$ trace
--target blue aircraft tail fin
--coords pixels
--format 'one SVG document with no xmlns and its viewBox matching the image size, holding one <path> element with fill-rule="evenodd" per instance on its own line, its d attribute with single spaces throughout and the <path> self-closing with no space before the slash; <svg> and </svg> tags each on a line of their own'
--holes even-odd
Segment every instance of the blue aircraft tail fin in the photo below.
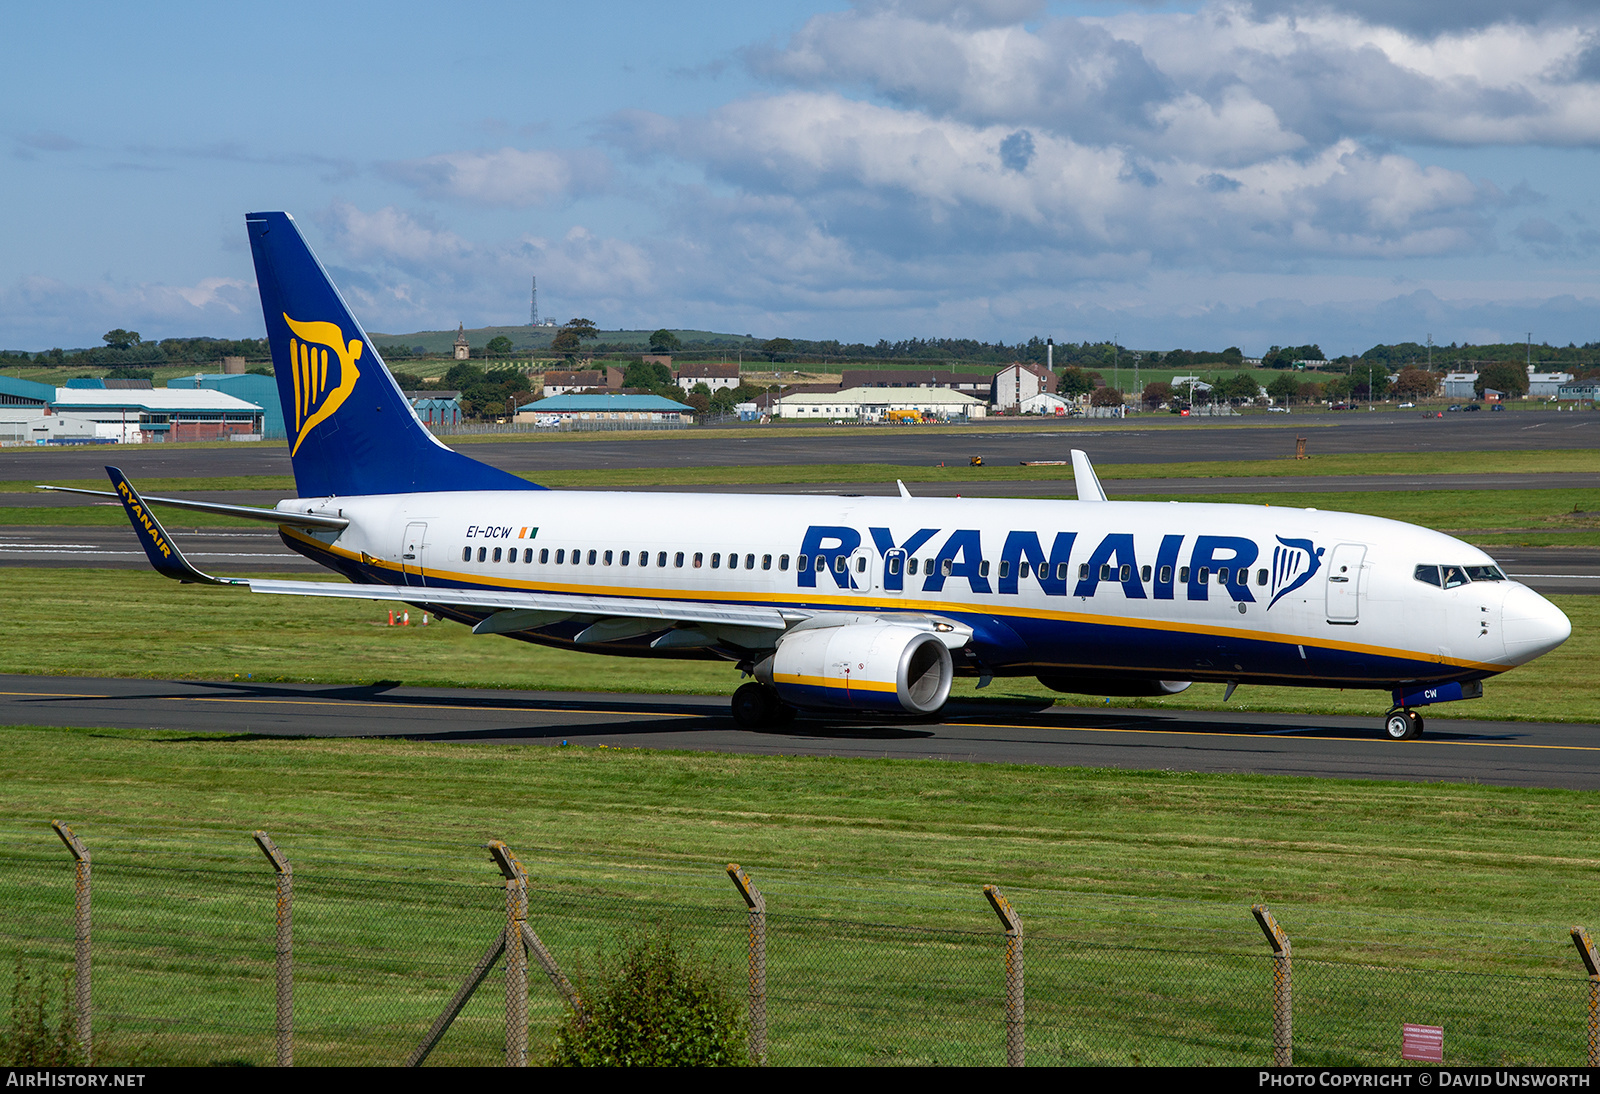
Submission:
<svg viewBox="0 0 1600 1094">
<path fill-rule="evenodd" d="M 277 384 L 284 413 L 297 488 L 302 497 L 363 495 L 439 491 L 541 489 L 532 483 L 454 452 L 435 439 L 422 425 L 355 317 L 287 212 L 248 213 L 246 218 Z"/>
</svg>

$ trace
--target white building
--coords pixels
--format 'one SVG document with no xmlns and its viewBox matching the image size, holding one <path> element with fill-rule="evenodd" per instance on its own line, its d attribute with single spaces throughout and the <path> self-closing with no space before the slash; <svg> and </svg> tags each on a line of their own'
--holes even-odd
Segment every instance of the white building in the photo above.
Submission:
<svg viewBox="0 0 1600 1094">
<path fill-rule="evenodd" d="M 1064 417 L 1077 410 L 1076 402 L 1048 392 L 1041 392 L 1021 404 L 1018 412 L 1022 414 L 1032 414 Z"/>
<path fill-rule="evenodd" d="M 845 420 L 868 422 L 883 421 L 892 411 L 910 411 L 943 419 L 969 419 L 986 417 L 986 405 L 982 400 L 949 389 L 935 388 L 895 388 L 857 387 L 838 392 L 805 392 L 784 396 L 773 403 L 773 414 L 788 420 L 811 420 L 822 421 Z"/>
<path fill-rule="evenodd" d="M 991 405 L 996 411 L 1019 412 L 1023 403 L 1041 393 L 1054 391 L 1056 379 L 1052 372 L 1042 366 L 1023 362 L 1014 362 L 994 373 L 991 383 Z"/>
</svg>

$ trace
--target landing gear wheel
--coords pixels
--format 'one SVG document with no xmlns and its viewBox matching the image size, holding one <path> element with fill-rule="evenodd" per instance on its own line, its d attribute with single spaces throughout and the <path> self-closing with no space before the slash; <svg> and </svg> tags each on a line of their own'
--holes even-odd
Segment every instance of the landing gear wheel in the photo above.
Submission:
<svg viewBox="0 0 1600 1094">
<path fill-rule="evenodd" d="M 782 702 L 774 689 L 761 683 L 749 682 L 736 689 L 731 701 L 731 714 L 739 728 L 753 730 L 786 725 L 793 721 L 796 710 Z"/>
<path fill-rule="evenodd" d="M 1410 710 L 1394 709 L 1385 716 L 1385 733 L 1392 740 L 1410 740 L 1418 736 L 1422 729 L 1422 719 Z"/>
</svg>

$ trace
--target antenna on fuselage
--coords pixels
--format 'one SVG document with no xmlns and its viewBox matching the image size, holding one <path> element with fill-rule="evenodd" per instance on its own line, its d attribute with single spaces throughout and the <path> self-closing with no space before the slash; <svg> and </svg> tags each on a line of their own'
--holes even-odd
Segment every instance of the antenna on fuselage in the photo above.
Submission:
<svg viewBox="0 0 1600 1094">
<path fill-rule="evenodd" d="M 1107 501 L 1107 497 L 1087 455 L 1083 450 L 1072 449 L 1071 452 L 1073 471 L 1079 501 Z"/>
</svg>

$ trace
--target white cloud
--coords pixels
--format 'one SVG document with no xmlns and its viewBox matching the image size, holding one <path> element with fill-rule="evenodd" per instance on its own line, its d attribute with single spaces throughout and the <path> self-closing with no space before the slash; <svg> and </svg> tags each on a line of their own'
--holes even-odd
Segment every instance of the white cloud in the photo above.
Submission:
<svg viewBox="0 0 1600 1094">
<path fill-rule="evenodd" d="M 563 151 L 540 149 L 526 150 L 507 147 L 488 151 L 459 151 L 385 165 L 383 169 L 388 176 L 416 188 L 423 196 L 456 200 L 483 206 L 517 208 L 548 203 L 603 189 L 610 176 L 610 164 L 602 154 L 591 150 Z"/>
</svg>

